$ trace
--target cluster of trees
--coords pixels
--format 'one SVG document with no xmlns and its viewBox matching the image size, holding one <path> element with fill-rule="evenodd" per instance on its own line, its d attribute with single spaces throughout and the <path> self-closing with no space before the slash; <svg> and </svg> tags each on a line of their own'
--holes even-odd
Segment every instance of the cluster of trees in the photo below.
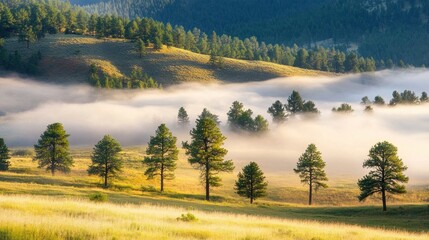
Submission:
<svg viewBox="0 0 429 240">
<path fill-rule="evenodd" d="M 210 190 L 221 185 L 221 179 L 218 174 L 222 172 L 230 172 L 234 170 L 233 160 L 224 160 L 228 151 L 223 146 L 226 139 L 219 128 L 217 123 L 210 114 L 205 113 L 200 115 L 196 121 L 196 126 L 190 131 L 191 141 L 182 142 L 182 146 L 188 158 L 188 162 L 196 169 L 200 171 L 200 179 L 205 188 L 206 200 L 210 200 Z M 369 150 L 369 158 L 364 161 L 363 167 L 371 169 L 369 173 L 357 181 L 361 192 L 359 198 L 360 202 L 375 194 L 380 193 L 382 197 L 383 211 L 387 210 L 386 203 L 387 199 L 386 194 L 401 194 L 406 192 L 405 186 L 400 183 L 408 183 L 408 178 L 403 172 L 408 169 L 397 155 L 397 148 L 387 141 L 378 143 Z M 177 139 L 165 124 L 161 124 L 156 131 L 150 138 L 143 163 L 146 169 L 144 174 L 149 180 L 159 176 L 160 184 L 160 192 L 164 191 L 165 181 L 173 179 L 178 157 Z M 69 150 L 68 134 L 61 123 L 49 124 L 34 147 L 36 154 L 33 160 L 38 162 L 38 168 L 44 168 L 54 176 L 57 171 L 68 173 L 74 162 Z M 120 143 L 110 135 L 106 135 L 94 146 L 91 158 L 92 163 L 88 167 L 87 174 L 100 176 L 103 180 L 103 186 L 108 188 L 110 180 L 116 177 L 122 172 L 123 162 L 119 154 L 122 150 Z M 313 191 L 329 187 L 325 183 L 328 179 L 324 170 L 326 164 L 323 160 L 321 153 L 314 144 L 310 144 L 300 157 L 294 170 L 299 175 L 301 182 L 309 186 L 309 206 L 313 200 Z M 255 199 L 265 196 L 268 184 L 262 171 L 255 162 L 251 162 L 242 169 L 238 174 L 234 189 L 238 195 L 248 198 L 252 204 Z M 10 155 L 4 140 L 0 138 L 0 171 L 8 170 Z"/>
<path fill-rule="evenodd" d="M 301 114 L 305 114 L 308 116 L 316 115 L 320 113 L 313 101 L 309 101 L 303 100 L 299 92 L 294 90 L 288 98 L 286 104 L 284 104 L 279 100 L 273 103 L 271 107 L 269 107 L 267 112 L 272 116 L 273 122 L 278 123 L 282 123 L 286 121 L 290 116 L 295 116 Z"/>
<path fill-rule="evenodd" d="M 429 98 L 427 93 L 424 91 L 422 92 L 420 97 L 416 95 L 414 91 L 408 90 L 404 90 L 403 92 L 399 92 L 395 90 L 392 94 L 392 98 L 389 103 L 388 105 L 393 106 L 401 104 L 418 104 L 425 103 L 429 102 Z M 384 99 L 380 96 L 376 96 L 372 102 L 367 96 L 366 96 L 362 98 L 361 103 L 362 104 L 367 106 L 374 105 L 384 106 L 386 103 Z"/>
<path fill-rule="evenodd" d="M 9 3 L 0 3 L 0 15 L 5 16 L 5 20 L 0 23 L 0 37 L 6 37 L 18 35 L 20 40 L 29 44 L 45 36 L 46 33 L 54 34 L 59 32 L 94 35 L 101 38 L 107 37 L 131 39 L 138 41 L 140 56 L 142 55 L 141 41 L 146 47 L 152 44 L 155 49 L 161 49 L 163 45 L 176 47 L 199 53 L 211 55 L 211 64 L 221 68 L 224 64 L 223 57 L 240 59 L 270 61 L 281 64 L 317 70 L 336 72 L 352 72 L 373 71 L 377 68 L 374 59 L 360 57 L 356 52 L 344 52 L 334 49 L 327 49 L 320 47 L 313 49 L 299 48 L 296 44 L 292 47 L 276 44 L 268 44 L 258 41 L 256 37 L 245 38 L 244 40 L 226 35 L 218 36 L 215 31 L 208 35 L 196 28 L 188 31 L 182 26 L 167 24 L 148 18 L 136 18 L 132 20 L 121 17 L 108 15 L 100 16 L 94 14 L 90 15 L 80 8 L 72 7 L 67 3 L 56 0 L 34 2 L 29 0 L 18 3 L 11 1 L 5 1 Z"/>
<path fill-rule="evenodd" d="M 231 106 L 229 112 L 227 113 L 228 119 L 228 123 L 231 130 L 236 131 L 242 131 L 254 133 L 263 133 L 267 131 L 269 126 L 268 121 L 260 115 L 257 115 L 254 119 L 252 116 L 254 112 L 250 109 L 245 110 L 243 104 L 237 101 L 234 101 Z"/>
<path fill-rule="evenodd" d="M 104 72 L 100 67 L 95 64 L 91 64 L 90 69 L 90 73 L 89 80 L 90 84 L 96 87 L 109 89 L 113 88 L 120 89 L 141 89 L 158 88 L 162 88 L 162 85 L 157 83 L 154 79 L 150 77 L 145 73 L 143 73 L 143 69 L 138 66 L 132 66 L 131 76 L 126 76 L 120 77 L 110 76 Z"/>
<path fill-rule="evenodd" d="M 13 71 L 21 73 L 30 74 L 34 75 L 39 73 L 38 67 L 39 63 L 42 58 L 41 52 L 34 53 L 28 58 L 24 60 L 18 51 L 14 51 L 13 53 L 9 52 L 4 46 L 4 40 L 0 38 L 0 67 L 10 71 Z"/>
<path fill-rule="evenodd" d="M 256 0 L 237 0 L 233 2 L 226 0 L 196 0 L 192 1 L 184 0 L 163 0 L 152 2 L 141 0 L 93 0 L 89 1 L 73 0 L 71 2 L 83 5 L 90 12 L 102 14 L 115 14 L 121 16 L 133 18 L 137 16 L 149 16 L 165 22 L 172 22 L 183 25 L 188 28 L 196 25 L 201 27 L 206 32 L 214 30 L 236 35 L 242 38 L 253 35 L 266 42 L 273 43 L 282 43 L 290 45 L 296 43 L 309 46 L 318 44 L 345 49 L 353 44 L 358 45 L 361 54 L 379 59 L 385 59 L 385 61 L 377 61 L 377 68 L 395 64 L 399 66 L 403 65 L 403 61 L 419 66 L 423 64 L 429 65 L 429 48 L 426 44 L 429 38 L 428 22 L 423 16 L 429 15 L 429 4 L 425 1 L 392 0 L 380 1 L 324 0 L 315 1 L 309 0 L 286 0 L 280 1 L 268 0 L 265 5 Z"/>
<path fill-rule="evenodd" d="M 333 112 L 344 113 L 350 113 L 354 111 L 352 108 L 352 106 L 346 103 L 342 103 L 339 107 L 335 108 L 335 106 L 332 110 Z"/>
</svg>

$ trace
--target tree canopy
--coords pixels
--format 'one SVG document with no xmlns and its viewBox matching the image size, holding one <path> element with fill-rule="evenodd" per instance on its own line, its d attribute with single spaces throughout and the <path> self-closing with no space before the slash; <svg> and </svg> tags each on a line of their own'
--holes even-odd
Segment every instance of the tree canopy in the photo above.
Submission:
<svg viewBox="0 0 429 240">
<path fill-rule="evenodd" d="M 238 173 L 237 180 L 235 183 L 235 189 L 237 194 L 243 197 L 249 198 L 251 204 L 258 198 L 266 196 L 266 190 L 269 183 L 265 181 L 265 177 L 262 171 L 259 167 L 257 163 L 251 162 L 243 168 L 241 172 Z"/>
<path fill-rule="evenodd" d="M 363 167 L 371 169 L 371 171 L 357 182 L 361 192 L 358 198 L 361 202 L 370 196 L 376 194 L 381 194 L 383 207 L 383 211 L 387 211 L 387 207 L 386 200 L 387 202 L 386 194 L 402 194 L 406 192 L 405 185 L 401 185 L 401 183 L 407 183 L 409 178 L 402 173 L 408 168 L 403 163 L 402 159 L 399 158 L 397 154 L 397 148 L 392 144 L 386 141 L 378 143 L 371 148 L 369 152 L 368 159 L 363 162 Z"/>
<path fill-rule="evenodd" d="M 199 117 L 196 121 L 196 126 L 190 132 L 192 141 L 190 143 L 186 142 L 183 143 L 183 147 L 186 151 L 186 155 L 188 155 L 188 162 L 196 169 L 200 170 L 200 177 L 202 182 L 205 186 L 206 192 L 206 200 L 210 201 L 210 191 L 211 187 L 217 187 L 221 185 L 221 179 L 217 174 L 221 172 L 231 172 L 234 168 L 232 160 L 225 160 L 224 158 L 228 151 L 223 146 L 224 142 L 226 139 L 221 132 L 215 120 L 209 117 Z"/>
<path fill-rule="evenodd" d="M 325 165 L 326 165 L 322 158 L 321 153 L 314 144 L 310 144 L 305 151 L 301 156 L 298 161 L 297 166 L 294 170 L 299 176 L 301 178 L 301 182 L 309 186 L 309 205 L 312 205 L 313 195 L 313 190 L 317 190 L 320 188 L 325 188 L 328 186 L 324 182 L 328 180 L 328 179 L 324 170 Z"/>
<path fill-rule="evenodd" d="M 103 185 L 106 189 L 109 185 L 109 179 L 117 177 L 122 170 L 123 164 L 122 160 L 119 155 L 122 150 L 120 143 L 111 136 L 106 134 L 95 146 L 91 157 L 92 163 L 87 170 L 89 175 L 97 175 L 103 178 L 104 182 Z"/>
<path fill-rule="evenodd" d="M 10 163 L 9 158 L 10 160 L 10 152 L 3 138 L 0 138 L 0 171 L 6 171 L 9 169 Z"/>
<path fill-rule="evenodd" d="M 32 161 L 38 161 L 38 168 L 46 168 L 47 171 L 50 171 L 53 176 L 58 171 L 66 173 L 70 172 L 70 168 L 74 162 L 70 154 L 68 137 L 71 136 L 66 133 L 65 129 L 61 123 L 54 123 L 47 126 L 47 128 L 44 132 L 40 137 L 37 144 L 34 147 L 36 155 Z"/>
<path fill-rule="evenodd" d="M 143 163 L 146 168 L 145 174 L 148 179 L 152 179 L 157 176 L 161 177 L 160 178 L 160 191 L 163 192 L 164 190 L 164 181 L 174 179 L 174 171 L 176 168 L 176 162 L 178 158 L 178 150 L 176 144 L 177 139 L 167 127 L 165 124 L 161 124 L 156 131 L 155 136 L 151 136 L 146 152 L 147 156 L 144 158 Z"/>
</svg>

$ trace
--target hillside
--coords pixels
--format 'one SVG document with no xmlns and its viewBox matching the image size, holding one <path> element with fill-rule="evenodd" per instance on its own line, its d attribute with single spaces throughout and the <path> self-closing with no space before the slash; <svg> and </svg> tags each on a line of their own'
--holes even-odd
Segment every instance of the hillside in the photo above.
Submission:
<svg viewBox="0 0 429 240">
<path fill-rule="evenodd" d="M 363 1 L 345 0 L 321 0 L 317 1 L 305 0 L 271 0 L 267 1 L 251 0 L 165 0 L 161 1 L 101 0 L 96 1 L 74 0 L 70 2 L 79 4 L 91 12 L 101 14 L 116 14 L 132 18 L 139 16 L 148 16 L 164 22 L 183 25 L 188 28 L 197 27 L 206 32 L 216 31 L 221 34 L 227 34 L 244 38 L 252 36 L 256 36 L 259 40 L 271 43 L 284 43 L 290 45 L 296 43 L 302 46 L 311 43 L 316 43 L 331 47 L 344 48 L 358 46 L 359 52 L 365 56 L 371 56 L 377 59 L 391 59 L 395 62 L 401 60 L 418 66 L 429 63 L 427 42 L 429 38 L 428 24 L 429 6 L 428 1 L 388 0 L 369 0 Z"/>
<path fill-rule="evenodd" d="M 16 38 L 7 39 L 5 46 L 11 52 L 17 50 L 25 57 L 39 50 L 42 54 L 42 60 L 39 67 L 41 73 L 36 78 L 45 81 L 75 83 L 83 83 L 88 81 L 90 64 L 94 63 L 99 66 L 110 76 L 121 76 L 125 74 L 129 74 L 133 65 L 141 66 L 146 73 L 164 86 L 184 82 L 236 82 L 259 81 L 280 77 L 327 74 L 320 72 L 260 61 L 250 61 L 230 59 L 225 58 L 225 69 L 218 69 L 209 65 L 209 56 L 195 53 L 181 49 L 164 47 L 161 51 L 155 51 L 149 48 L 147 55 L 140 59 L 135 50 L 135 43 L 121 39 L 98 39 L 87 36 L 56 34 L 58 35 L 49 35 L 27 48 L 25 43 L 19 43 Z"/>
</svg>

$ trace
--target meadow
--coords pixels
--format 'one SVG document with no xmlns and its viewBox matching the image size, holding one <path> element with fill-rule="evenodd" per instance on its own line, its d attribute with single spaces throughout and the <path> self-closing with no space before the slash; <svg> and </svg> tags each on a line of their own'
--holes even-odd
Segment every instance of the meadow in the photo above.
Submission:
<svg viewBox="0 0 429 240">
<path fill-rule="evenodd" d="M 141 160 L 144 155 L 144 147 L 127 147 L 121 154 L 125 164 L 123 172 L 109 189 L 101 189 L 101 179 L 87 175 L 86 169 L 90 162 L 91 148 L 76 148 L 71 151 L 76 163 L 69 174 L 58 174 L 54 176 L 42 169 L 37 169 L 37 163 L 32 161 L 30 156 L 14 156 L 11 160 L 11 171 L 0 173 L 0 239 L 131 239 L 137 237 L 155 239 L 247 239 L 426 239 L 429 225 L 429 193 L 425 186 L 410 186 L 408 194 L 390 199 L 388 213 L 383 213 L 378 199 L 373 198 L 363 204 L 357 201 L 358 190 L 354 179 L 332 180 L 329 189 L 317 192 L 315 198 L 316 206 L 307 207 L 307 189 L 299 183 L 297 176 L 272 172 L 266 173 L 269 184 L 267 197 L 258 200 L 252 205 L 234 193 L 233 186 L 238 169 L 230 174 L 222 174 L 223 186 L 214 190 L 213 202 L 204 201 L 203 188 L 199 182 L 198 171 L 193 169 L 187 162 L 183 152 L 180 155 L 175 179 L 166 183 L 166 193 L 157 192 L 159 186 L 156 180 L 149 181 L 144 178 Z M 199 219 L 195 222 L 177 222 L 176 218 L 188 212 L 193 214 Z M 106 197 L 106 202 L 100 203 L 89 202 L 94 193 Z"/>
</svg>

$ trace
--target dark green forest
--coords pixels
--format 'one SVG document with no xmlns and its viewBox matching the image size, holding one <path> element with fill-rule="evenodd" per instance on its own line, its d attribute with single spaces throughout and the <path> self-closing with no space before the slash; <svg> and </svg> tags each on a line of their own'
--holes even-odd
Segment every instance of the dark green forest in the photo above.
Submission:
<svg viewBox="0 0 429 240">
<path fill-rule="evenodd" d="M 273 44 L 277 43 L 292 46 L 296 43 L 300 46 L 313 46 L 317 43 L 325 47 L 334 47 L 344 50 L 357 44 L 359 48 L 359 53 L 366 58 L 371 56 L 377 59 L 391 59 L 397 63 L 401 60 L 417 66 L 424 64 L 429 65 L 429 47 L 426 43 L 429 39 L 429 27 L 428 23 L 429 9 L 429 2 L 418 0 L 366 0 L 362 1 L 348 0 L 240 0 L 161 0 L 157 1 L 139 0 L 71 0 L 71 2 L 82 6 L 90 12 L 101 14 L 113 14 L 133 18 L 137 16 L 151 17 L 160 21 L 183 25 L 187 28 L 197 27 L 206 32 L 216 31 L 223 34 L 233 35 L 242 38 L 255 36 L 262 41 Z"/>
<path fill-rule="evenodd" d="M 48 34 L 64 33 L 69 34 L 80 34 L 93 35 L 99 38 L 125 38 L 133 40 L 142 40 L 146 46 L 153 46 L 155 50 L 160 49 L 163 45 L 176 47 L 199 53 L 212 55 L 210 63 L 222 69 L 222 58 L 227 57 L 239 59 L 268 61 L 303 68 L 334 72 L 356 72 L 373 71 L 377 69 L 392 68 L 395 64 L 393 60 L 377 61 L 370 57 L 364 58 L 353 51 L 345 52 L 330 48 L 319 47 L 310 49 L 300 48 L 296 45 L 289 47 L 285 45 L 260 43 L 256 37 L 242 39 L 223 34 L 219 35 L 214 32 L 207 34 L 196 28 L 187 31 L 183 26 L 167 24 L 148 18 L 136 18 L 132 20 L 114 15 L 105 15 L 89 14 L 81 8 L 75 7 L 69 3 L 56 0 L 31 1 L 2 0 L 0 6 L 0 37 L 4 38 L 18 36 L 20 41 L 25 42 L 28 47 Z M 407 66 L 401 61 L 395 65 L 402 67 Z"/>
</svg>

